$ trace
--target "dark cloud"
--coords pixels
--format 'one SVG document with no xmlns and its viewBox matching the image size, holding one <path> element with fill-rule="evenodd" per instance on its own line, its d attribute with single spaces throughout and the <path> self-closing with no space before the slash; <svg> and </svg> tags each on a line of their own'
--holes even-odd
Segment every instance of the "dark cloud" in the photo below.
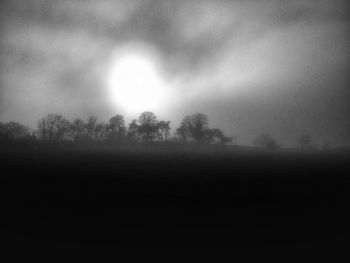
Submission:
<svg viewBox="0 0 350 263">
<path fill-rule="evenodd" d="M 254 0 L 250 1 L 168 0 L 100 1 L 94 0 L 79 1 L 61 0 L 56 1 L 36 0 L 8 0 L 1 4 L 0 18 L 1 26 L 0 37 L 1 80 L 0 118 L 4 120 L 17 119 L 30 124 L 47 112 L 56 111 L 72 116 L 95 113 L 105 120 L 116 108 L 107 102 L 107 94 L 104 88 L 103 73 L 115 48 L 130 43 L 138 43 L 151 46 L 159 56 L 162 69 L 168 80 L 176 82 L 180 103 L 169 108 L 169 117 L 176 123 L 183 114 L 201 110 L 208 113 L 214 124 L 233 134 L 239 134 L 244 142 L 250 142 L 255 134 L 263 131 L 273 133 L 281 140 L 291 144 L 298 133 L 309 132 L 323 140 L 334 137 L 334 143 L 349 143 L 349 121 L 347 117 L 349 101 L 348 77 L 350 45 L 348 31 L 350 13 L 346 0 L 294 1 Z M 227 122 L 235 123 L 234 127 Z"/>
</svg>

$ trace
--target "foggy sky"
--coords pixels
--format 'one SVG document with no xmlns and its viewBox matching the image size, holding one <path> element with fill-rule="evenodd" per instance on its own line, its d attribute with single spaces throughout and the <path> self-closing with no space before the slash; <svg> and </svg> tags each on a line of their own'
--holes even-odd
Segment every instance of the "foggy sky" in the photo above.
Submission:
<svg viewBox="0 0 350 263">
<path fill-rule="evenodd" d="M 209 116 L 210 126 L 221 128 L 228 135 L 238 137 L 238 143 L 250 144 L 256 135 L 263 132 L 269 133 L 284 146 L 294 146 L 299 134 L 310 133 L 320 145 L 326 142 L 332 145 L 350 145 L 350 113 L 349 68 L 350 41 L 348 32 L 350 17 L 348 1 L 326 0 L 315 1 L 267 0 L 236 1 L 222 0 L 211 1 L 189 0 L 124 0 L 87 0 L 83 1 L 61 0 L 54 1 L 34 0 L 15 0 L 1 2 L 0 21 L 0 121 L 17 120 L 34 128 L 38 119 L 49 113 L 60 113 L 69 118 L 84 117 L 94 114 L 104 121 L 123 111 L 109 101 L 104 79 L 113 52 L 120 46 L 135 44 L 152 48 L 160 59 L 162 73 L 165 79 L 175 87 L 177 96 L 164 112 L 154 112 L 162 119 L 171 120 L 173 132 L 183 116 L 197 112 L 203 112 Z M 125 116 L 133 119 L 139 116 Z"/>
</svg>

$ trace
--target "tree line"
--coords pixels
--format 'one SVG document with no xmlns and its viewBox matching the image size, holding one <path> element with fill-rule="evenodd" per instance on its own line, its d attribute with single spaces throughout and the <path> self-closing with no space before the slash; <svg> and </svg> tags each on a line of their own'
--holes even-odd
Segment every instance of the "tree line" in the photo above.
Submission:
<svg viewBox="0 0 350 263">
<path fill-rule="evenodd" d="M 36 129 L 32 131 L 29 127 L 17 122 L 0 123 L 0 140 L 22 140 L 26 139 L 31 140 L 61 141 L 65 140 L 78 141 L 97 141 L 140 142 L 148 143 L 152 142 L 173 140 L 185 143 L 193 142 L 200 144 L 226 144 L 231 142 L 232 138 L 226 137 L 220 129 L 216 128 L 209 128 L 208 123 L 208 118 L 205 114 L 197 113 L 183 117 L 180 127 L 175 130 L 174 136 L 170 137 L 170 121 L 159 120 L 153 112 L 146 111 L 141 113 L 138 119 L 133 119 L 126 127 L 123 115 L 118 114 L 110 118 L 108 122 L 100 122 L 96 116 L 90 116 L 86 119 L 77 118 L 71 121 L 59 114 L 49 114 L 39 120 Z"/>
<path fill-rule="evenodd" d="M 37 123 L 37 127 L 33 130 L 26 126 L 18 122 L 13 121 L 5 123 L 0 122 L 0 141 L 27 140 L 61 141 L 65 140 L 74 141 L 112 141 L 121 142 L 144 143 L 171 141 L 175 141 L 183 143 L 210 144 L 226 145 L 229 144 L 236 144 L 235 137 L 227 137 L 219 128 L 210 128 L 207 115 L 200 113 L 185 116 L 182 120 L 179 127 L 176 128 L 173 136 L 170 136 L 170 121 L 159 120 L 153 112 L 146 111 L 141 113 L 138 119 L 133 119 L 126 127 L 123 115 L 118 114 L 110 118 L 108 122 L 99 121 L 96 116 L 90 116 L 86 119 L 77 118 L 71 121 L 59 114 L 49 114 L 42 118 Z M 279 148 L 279 145 L 273 137 L 267 133 L 261 133 L 253 142 L 253 146 L 274 149 Z M 315 148 L 311 135 L 303 134 L 297 140 L 297 147 L 303 149 L 310 149 Z"/>
</svg>

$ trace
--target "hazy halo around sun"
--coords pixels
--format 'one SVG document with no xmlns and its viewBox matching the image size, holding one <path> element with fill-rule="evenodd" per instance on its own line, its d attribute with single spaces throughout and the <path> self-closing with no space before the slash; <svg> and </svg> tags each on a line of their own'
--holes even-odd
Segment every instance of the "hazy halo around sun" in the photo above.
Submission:
<svg viewBox="0 0 350 263">
<path fill-rule="evenodd" d="M 155 112 L 164 110 L 165 107 L 170 96 L 170 90 L 169 85 L 164 79 L 160 72 L 157 57 L 149 51 L 134 47 L 127 48 L 122 48 L 115 51 L 112 57 L 111 62 L 107 71 L 107 85 L 110 93 L 110 98 L 113 104 L 125 114 L 132 115 L 138 114 L 144 111 L 153 111 Z"/>
</svg>

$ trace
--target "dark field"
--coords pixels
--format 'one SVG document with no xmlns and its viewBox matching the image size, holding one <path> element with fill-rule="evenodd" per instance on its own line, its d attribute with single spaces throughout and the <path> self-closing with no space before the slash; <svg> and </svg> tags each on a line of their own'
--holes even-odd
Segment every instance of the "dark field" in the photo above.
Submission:
<svg viewBox="0 0 350 263">
<path fill-rule="evenodd" d="M 287 247 L 346 248 L 350 231 L 349 222 L 349 179 L 350 171 L 349 154 L 344 152 L 317 152 L 267 151 L 239 148 L 188 148 L 184 146 L 126 146 L 95 144 L 84 145 L 68 144 L 36 144 L 0 145 L 1 180 L 4 191 L 2 210 L 2 237 L 9 246 L 70 247 L 81 246 L 174 247 L 282 248 Z"/>
</svg>

